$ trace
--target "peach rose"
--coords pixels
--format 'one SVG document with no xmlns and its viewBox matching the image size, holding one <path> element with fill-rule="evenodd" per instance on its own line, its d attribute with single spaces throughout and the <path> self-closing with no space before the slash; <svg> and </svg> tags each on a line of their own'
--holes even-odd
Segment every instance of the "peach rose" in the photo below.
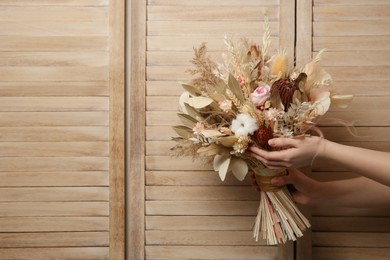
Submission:
<svg viewBox="0 0 390 260">
<path fill-rule="evenodd" d="M 270 91 L 271 87 L 268 85 L 259 85 L 251 95 L 252 102 L 257 106 L 265 105 L 263 104 L 269 99 L 271 94 Z"/>
</svg>

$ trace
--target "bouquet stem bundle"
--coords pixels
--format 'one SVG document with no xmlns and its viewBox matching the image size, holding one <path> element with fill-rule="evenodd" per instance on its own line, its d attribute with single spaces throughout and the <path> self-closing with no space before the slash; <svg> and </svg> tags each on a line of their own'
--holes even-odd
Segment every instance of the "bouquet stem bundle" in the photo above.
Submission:
<svg viewBox="0 0 390 260">
<path fill-rule="evenodd" d="M 290 240 L 295 241 L 298 237 L 302 237 L 305 230 L 310 227 L 310 224 L 306 217 L 302 214 L 295 204 L 291 195 L 287 187 L 276 187 L 271 184 L 271 179 L 276 176 L 282 176 L 287 174 L 287 170 L 273 170 L 266 168 L 252 165 L 256 162 L 254 161 L 248 163 L 255 175 L 256 182 L 261 191 L 260 192 L 260 201 L 258 211 L 253 229 L 253 235 L 257 242 L 259 238 L 264 239 L 268 245 L 284 244 L 286 241 Z"/>
</svg>

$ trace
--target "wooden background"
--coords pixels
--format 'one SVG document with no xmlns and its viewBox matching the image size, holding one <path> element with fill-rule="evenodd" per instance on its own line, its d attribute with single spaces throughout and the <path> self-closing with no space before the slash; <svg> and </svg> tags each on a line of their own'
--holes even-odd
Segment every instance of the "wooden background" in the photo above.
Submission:
<svg viewBox="0 0 390 260">
<path fill-rule="evenodd" d="M 186 71 L 191 65 L 192 47 L 207 42 L 211 56 L 217 58 L 224 49 L 223 38 L 226 33 L 236 38 L 247 37 L 260 43 L 263 31 L 263 11 L 267 10 L 272 30 L 273 49 L 286 48 L 291 55 L 295 51 L 298 65 L 303 65 L 322 48 L 329 49 L 321 63 L 333 76 L 336 83 L 346 93 L 353 93 L 356 97 L 348 110 L 332 110 L 327 116 L 353 122 L 358 132 L 358 137 L 351 136 L 344 128 L 334 124 L 323 124 L 322 129 L 326 138 L 347 144 L 390 152 L 389 118 L 390 102 L 389 80 L 390 36 L 390 2 L 385 0 L 366 1 L 342 0 L 291 1 L 275 0 L 215 1 L 197 0 L 148 0 L 131 4 L 131 64 L 130 123 L 129 160 L 136 168 L 130 170 L 129 179 L 130 190 L 129 197 L 130 220 L 128 232 L 129 236 L 129 259 L 328 259 L 388 259 L 390 255 L 390 209 L 353 209 L 317 208 L 308 213 L 314 228 L 294 248 L 292 244 L 278 248 L 264 246 L 263 242 L 255 243 L 251 237 L 251 230 L 259 198 L 247 180 L 241 183 L 229 176 L 223 184 L 211 167 L 187 158 L 172 158 L 167 150 L 175 144 L 170 139 L 175 135 L 170 126 L 180 123 L 175 113 L 178 109 L 178 97 L 183 91 L 177 81 L 188 81 L 191 77 Z M 325 181 L 356 176 L 328 162 L 321 161 L 312 166 L 312 177 Z"/>
<path fill-rule="evenodd" d="M 123 60 L 123 17 L 123 1 L 83 0 L 74 1 L 62 0 L 7 1 L 1 0 L 0 5 L 0 259 L 124 259 L 124 227 L 123 178 L 124 174 L 123 107 Z"/>
</svg>

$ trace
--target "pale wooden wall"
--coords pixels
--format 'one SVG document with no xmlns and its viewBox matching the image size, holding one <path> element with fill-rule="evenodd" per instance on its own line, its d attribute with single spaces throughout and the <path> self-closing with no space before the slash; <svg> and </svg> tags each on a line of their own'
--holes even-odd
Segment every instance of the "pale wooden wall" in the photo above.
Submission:
<svg viewBox="0 0 390 260">
<path fill-rule="evenodd" d="M 355 98 L 349 108 L 345 110 L 332 110 L 327 117 L 339 118 L 354 123 L 359 136 L 355 137 L 348 133 L 345 128 L 332 124 L 327 124 L 322 127 L 325 137 L 331 140 L 349 145 L 390 152 L 390 20 L 390 1 L 338 0 L 314 0 L 312 1 L 298 1 L 297 42 L 297 55 L 301 59 L 297 61 L 302 64 L 308 60 L 320 50 L 324 48 L 328 49 L 321 63 L 332 75 L 337 86 L 342 88 L 343 92 L 354 94 Z M 349 209 L 321 208 L 313 209 L 312 214 L 313 234 L 312 232 L 313 259 L 390 259 L 390 212 L 388 207 L 383 209 Z M 329 162 L 322 161 L 317 163 L 313 167 L 313 177 L 326 181 L 357 176 Z"/>
<path fill-rule="evenodd" d="M 124 254 L 123 207 L 123 147 L 123 104 L 123 46 L 123 1 L 93 0 L 68 1 L 64 0 L 4 1 L 0 2 L 0 259 L 109 259 L 120 259 Z M 115 203 L 110 203 L 110 199 L 116 199 Z"/>
</svg>

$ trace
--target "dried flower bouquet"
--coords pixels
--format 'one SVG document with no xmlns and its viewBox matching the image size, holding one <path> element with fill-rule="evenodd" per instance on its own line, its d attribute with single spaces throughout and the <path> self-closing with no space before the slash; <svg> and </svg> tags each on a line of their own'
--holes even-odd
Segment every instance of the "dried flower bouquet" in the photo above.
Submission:
<svg viewBox="0 0 390 260">
<path fill-rule="evenodd" d="M 178 142 L 172 149 L 178 154 L 212 161 L 214 169 L 223 181 L 228 173 L 232 173 L 241 182 L 250 170 L 255 173 L 256 181 L 260 188 L 260 203 L 253 231 L 256 239 L 265 239 L 269 245 L 279 244 L 302 236 L 304 230 L 310 227 L 310 223 L 296 206 L 287 188 L 279 188 L 272 186 L 270 181 L 273 176 L 286 174 L 286 170 L 278 171 L 266 168 L 261 162 L 247 155 L 246 151 L 249 146 L 255 145 L 262 149 L 272 150 L 267 141 L 274 137 L 293 137 L 305 135 L 315 126 L 318 118 L 327 112 L 330 106 L 346 107 L 352 99 L 352 95 L 339 95 L 333 85 L 331 76 L 317 65 L 324 51 L 319 52 L 317 56 L 302 68 L 291 68 L 286 54 L 282 50 L 269 56 L 270 38 L 270 30 L 266 19 L 262 46 L 243 40 L 236 43 L 225 37 L 227 52 L 223 54 L 223 62 L 219 65 L 207 56 L 206 45 L 202 44 L 199 48 L 194 48 L 195 56 L 191 62 L 196 66 L 190 72 L 194 77 L 190 83 L 181 85 L 186 90 L 181 96 L 179 102 L 181 112 L 177 114 L 183 124 L 173 128 L 179 136 L 172 139 Z"/>
</svg>

